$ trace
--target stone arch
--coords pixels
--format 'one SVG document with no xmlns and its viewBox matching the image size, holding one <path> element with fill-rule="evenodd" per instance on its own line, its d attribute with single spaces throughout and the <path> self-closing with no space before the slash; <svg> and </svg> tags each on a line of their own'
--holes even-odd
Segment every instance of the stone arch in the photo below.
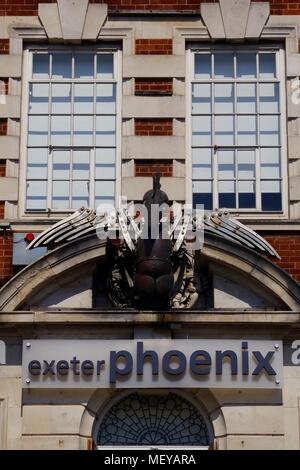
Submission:
<svg viewBox="0 0 300 470">
<path fill-rule="evenodd" d="M 111 390 L 102 390 L 98 389 L 93 394 L 87 404 L 81 419 L 79 434 L 82 438 L 91 438 L 95 441 L 99 428 L 104 419 L 115 405 L 121 402 L 128 397 L 135 393 L 146 396 L 150 396 L 154 394 L 159 397 L 163 395 L 167 396 L 170 393 L 175 395 L 180 399 L 191 404 L 192 407 L 196 409 L 203 418 L 207 427 L 209 434 L 210 445 L 218 445 L 220 438 L 222 442 L 220 447 L 226 448 L 226 442 L 223 441 L 226 434 L 226 427 L 224 417 L 221 409 L 211 390 L 207 389 L 202 389 L 196 392 L 194 391 L 173 389 L 167 390 L 158 389 L 152 390 L 125 390 L 121 391 Z"/>
<path fill-rule="evenodd" d="M 24 309 L 32 297 L 38 293 L 50 288 L 54 290 L 60 288 L 64 278 L 81 270 L 93 270 L 102 259 L 103 262 L 105 255 L 105 242 L 101 241 L 95 237 L 88 237 L 79 241 L 67 244 L 55 249 L 24 269 L 7 283 L 0 292 L 0 311 L 14 311 Z M 205 236 L 205 244 L 200 253 L 214 266 L 225 271 L 225 276 L 235 272 L 239 279 L 245 278 L 249 287 L 258 288 L 273 300 L 278 309 L 300 311 L 300 285 L 284 271 L 278 267 L 269 259 L 259 255 L 251 250 L 215 236 Z"/>
<path fill-rule="evenodd" d="M 76 270 L 81 269 L 93 269 L 99 260 L 105 256 L 105 242 L 101 241 L 95 237 L 83 239 L 78 242 L 64 245 L 48 253 L 24 269 L 13 278 L 4 286 L 0 292 L 0 310 L 12 311 L 17 310 L 21 310 L 26 303 L 28 299 L 43 289 L 47 289 L 50 284 L 54 288 L 60 287 L 63 277 Z"/>
<path fill-rule="evenodd" d="M 205 243 L 203 248 L 198 256 L 202 256 L 208 260 L 213 269 L 223 271 L 226 277 L 235 276 L 241 282 L 246 281 L 249 288 L 254 290 L 258 290 L 266 296 L 273 300 L 277 309 L 283 309 L 296 311 L 300 311 L 300 285 L 287 273 L 272 262 L 269 258 L 260 255 L 250 249 L 242 247 L 237 244 L 216 236 L 211 235 L 205 237 Z"/>
</svg>

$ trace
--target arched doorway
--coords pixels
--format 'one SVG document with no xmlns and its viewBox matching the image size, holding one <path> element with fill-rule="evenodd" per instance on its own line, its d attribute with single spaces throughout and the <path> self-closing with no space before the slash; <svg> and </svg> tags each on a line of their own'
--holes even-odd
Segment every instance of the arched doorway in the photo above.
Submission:
<svg viewBox="0 0 300 470">
<path fill-rule="evenodd" d="M 96 446 L 209 446 L 213 440 L 211 426 L 204 414 L 191 402 L 181 395 L 172 392 L 159 394 L 153 393 L 142 393 L 134 392 L 119 400 L 108 409 L 102 418 L 96 424 L 94 432 Z"/>
</svg>

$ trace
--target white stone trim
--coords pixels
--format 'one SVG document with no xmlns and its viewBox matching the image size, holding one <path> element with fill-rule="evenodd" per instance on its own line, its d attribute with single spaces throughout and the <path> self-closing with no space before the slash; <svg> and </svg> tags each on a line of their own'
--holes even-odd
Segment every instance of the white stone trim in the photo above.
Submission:
<svg viewBox="0 0 300 470">
<path fill-rule="evenodd" d="M 124 55 L 123 60 L 123 74 L 124 78 L 141 78 L 145 77 L 150 78 L 168 78 L 170 77 L 185 78 L 185 56 L 167 55 Z"/>
<path fill-rule="evenodd" d="M 143 196 L 147 189 L 151 188 L 152 181 L 152 177 L 134 177 L 130 178 L 122 177 L 122 194 L 128 198 L 128 200 L 142 200 Z M 185 178 L 165 177 L 161 177 L 161 183 L 162 187 L 167 194 L 170 200 L 179 201 L 185 201 Z"/>
<path fill-rule="evenodd" d="M 270 14 L 270 7 L 269 2 L 251 3 L 251 0 L 219 0 L 219 3 L 205 3 L 200 6 L 202 18 L 208 30 L 209 34 L 212 39 L 243 40 L 246 38 L 256 39 L 260 37 L 264 26 L 266 23 Z"/>
<path fill-rule="evenodd" d="M 149 97 L 141 96 L 123 96 L 123 118 L 185 118 L 185 97 L 173 95 L 172 97 L 166 96 L 153 96 Z"/>
<path fill-rule="evenodd" d="M 6 97 L 5 104 L 0 104 L 0 118 L 20 118 L 21 116 L 20 96 L 10 95 L 6 95 Z"/>
<path fill-rule="evenodd" d="M 0 192 L 0 200 L 17 201 L 18 199 L 18 180 L 17 178 L 7 177 L 1 177 Z"/>
<path fill-rule="evenodd" d="M 11 159 L 18 160 L 19 158 L 19 151 L 20 141 L 18 137 L 16 136 L 7 135 L 5 136 L 0 136 L 0 159 Z"/>
<path fill-rule="evenodd" d="M 62 32 L 59 15 L 57 4 L 38 4 L 38 16 L 41 22 L 44 27 L 46 32 L 49 39 L 62 39 Z"/>
<path fill-rule="evenodd" d="M 108 12 L 107 4 L 89 4 L 89 0 L 59 0 L 54 4 L 40 4 L 38 11 L 39 18 L 44 27 L 49 40 L 62 40 L 65 42 L 79 43 L 83 40 L 96 40 L 102 27 L 106 20 Z"/>
<path fill-rule="evenodd" d="M 132 136 L 128 137 L 123 137 L 122 154 L 122 159 L 185 159 L 185 154 L 184 137 L 168 136 Z"/>
<path fill-rule="evenodd" d="M 57 0 L 57 4 L 60 20 L 62 32 L 63 37 L 64 41 L 81 41 L 89 0 Z"/>
<path fill-rule="evenodd" d="M 15 77 L 20 78 L 21 76 L 22 55 L 11 54 L 5 55 L 7 54 L 3 55 L 0 55 L 0 76 L 3 77 Z"/>
<path fill-rule="evenodd" d="M 82 34 L 82 40 L 96 40 L 102 27 L 105 22 L 107 18 L 108 10 L 107 4 L 89 4 L 88 7 L 84 26 Z"/>
</svg>

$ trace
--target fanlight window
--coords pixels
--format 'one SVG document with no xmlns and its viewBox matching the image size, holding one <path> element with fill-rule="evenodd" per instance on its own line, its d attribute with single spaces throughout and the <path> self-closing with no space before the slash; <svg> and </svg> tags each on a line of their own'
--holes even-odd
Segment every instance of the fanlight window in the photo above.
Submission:
<svg viewBox="0 0 300 470">
<path fill-rule="evenodd" d="M 105 416 L 99 427 L 96 438 L 97 445 L 102 446 L 109 446 L 113 445 L 120 446 L 149 446 L 153 445 L 168 446 L 178 446 L 182 445 L 201 446 L 209 446 L 211 442 L 208 427 L 203 417 L 195 407 L 189 402 L 183 398 L 172 393 L 164 395 L 143 395 L 136 393 L 132 393 L 124 399 L 115 404 Z"/>
</svg>

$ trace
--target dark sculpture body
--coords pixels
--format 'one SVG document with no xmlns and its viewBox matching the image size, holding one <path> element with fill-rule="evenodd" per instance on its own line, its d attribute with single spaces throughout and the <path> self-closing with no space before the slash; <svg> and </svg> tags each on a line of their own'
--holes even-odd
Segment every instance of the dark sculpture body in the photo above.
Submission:
<svg viewBox="0 0 300 470">
<path fill-rule="evenodd" d="M 129 260 L 124 252 L 126 260 L 123 267 L 132 280 L 132 285 L 128 292 L 132 300 L 130 303 L 139 308 L 152 309 L 156 309 L 169 308 L 174 286 L 174 264 L 172 261 L 172 244 L 171 239 L 162 239 L 162 226 L 161 219 L 163 216 L 163 211 L 169 209 L 169 200 L 167 194 L 160 189 L 160 176 L 158 174 L 153 177 L 153 189 L 146 192 L 143 198 L 143 204 L 146 210 L 146 215 L 148 219 L 146 227 L 146 237 L 141 237 L 137 241 L 134 255 Z M 152 210 L 153 206 L 159 206 L 161 209 L 158 214 L 158 228 L 154 227 L 157 236 L 153 239 L 152 227 Z M 112 265 L 112 251 L 114 255 L 115 264 L 120 265 L 120 261 L 116 248 L 115 251 L 110 243 L 110 258 L 107 264 Z M 109 292 L 111 292 L 111 286 L 109 286 Z M 131 269 L 128 267 L 131 263 Z M 124 275 L 120 276 L 124 279 Z M 124 292 L 124 285 L 122 289 Z"/>
<path fill-rule="evenodd" d="M 162 225 L 159 220 L 158 234 L 158 238 L 154 239 L 151 238 L 151 212 L 153 205 L 164 206 L 169 206 L 169 200 L 167 194 L 160 189 L 160 178 L 158 174 L 153 177 L 153 189 L 147 192 L 143 198 L 143 204 L 147 210 L 148 218 L 148 239 L 139 239 L 137 245 L 137 250 L 138 258 L 136 263 L 135 284 L 134 288 L 136 297 L 141 305 L 141 307 L 160 308 L 168 307 L 172 292 L 174 281 L 173 270 L 171 258 L 172 252 L 172 245 L 170 240 L 162 239 Z M 159 215 L 160 220 L 163 215 L 160 210 Z"/>
</svg>

